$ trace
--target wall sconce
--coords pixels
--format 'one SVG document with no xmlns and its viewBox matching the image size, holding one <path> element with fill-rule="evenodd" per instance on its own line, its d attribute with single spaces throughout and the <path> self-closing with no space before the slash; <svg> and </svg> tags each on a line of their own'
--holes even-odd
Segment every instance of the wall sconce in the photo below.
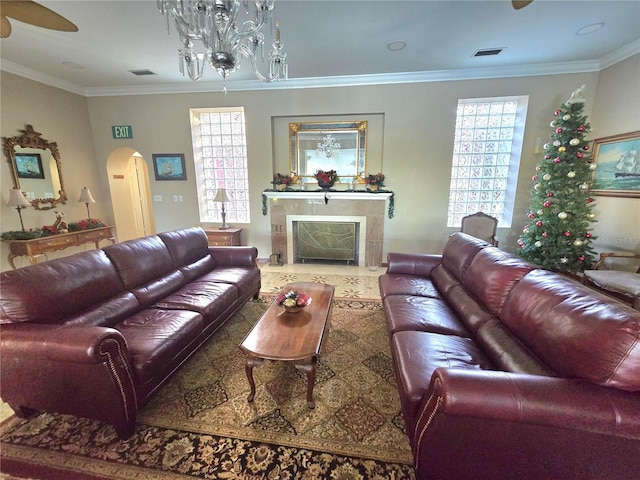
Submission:
<svg viewBox="0 0 640 480">
<path fill-rule="evenodd" d="M 89 203 L 96 203 L 95 199 L 92 196 L 90 191 L 87 187 L 83 187 L 81 190 L 80 196 L 78 202 L 80 203 L 84 203 L 86 204 L 88 219 L 90 220 L 91 218 L 89 208 Z"/>
<path fill-rule="evenodd" d="M 21 209 L 31 206 L 31 204 L 25 197 L 22 192 L 19 188 L 14 188 L 10 190 L 9 197 L 7 205 L 10 207 L 15 207 L 17 210 L 19 215 L 22 231 L 26 231 L 25 230 L 21 213 Z"/>
<path fill-rule="evenodd" d="M 224 203 L 230 200 L 226 193 L 226 190 L 223 188 L 219 188 L 214 199 L 214 202 L 220 202 L 222 207 L 221 210 L 222 224 L 218 229 L 227 229 L 230 227 L 226 223 L 226 214 L 225 210 Z"/>
</svg>

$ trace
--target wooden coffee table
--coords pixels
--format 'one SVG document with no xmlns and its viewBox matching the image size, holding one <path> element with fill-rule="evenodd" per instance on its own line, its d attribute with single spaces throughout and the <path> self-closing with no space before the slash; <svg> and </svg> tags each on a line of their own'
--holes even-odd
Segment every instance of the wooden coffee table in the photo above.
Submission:
<svg viewBox="0 0 640 480">
<path fill-rule="evenodd" d="M 307 294 L 312 298 L 312 303 L 297 313 L 288 313 L 280 306 L 273 302 L 247 335 L 239 347 L 246 357 L 245 370 L 251 390 L 247 401 L 252 402 L 255 396 L 255 383 L 253 377 L 253 368 L 262 365 L 263 360 L 292 361 L 296 368 L 307 374 L 307 401 L 310 408 L 315 408 L 313 394 L 318 358 L 329 329 L 329 320 L 334 290 L 332 285 L 308 282 L 296 282 L 285 285 L 281 291 L 286 292 L 293 290 Z"/>
</svg>

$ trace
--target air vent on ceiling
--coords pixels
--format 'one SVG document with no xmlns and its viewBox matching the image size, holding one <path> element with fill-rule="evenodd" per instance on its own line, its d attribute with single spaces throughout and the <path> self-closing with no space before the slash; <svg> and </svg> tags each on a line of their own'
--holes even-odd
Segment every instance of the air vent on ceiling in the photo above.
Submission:
<svg viewBox="0 0 640 480">
<path fill-rule="evenodd" d="M 143 69 L 139 70 L 130 70 L 129 72 L 135 75 L 139 76 L 156 75 L 155 73 L 147 69 Z"/>
<path fill-rule="evenodd" d="M 503 48 L 493 48 L 491 49 L 485 49 L 477 50 L 474 54 L 473 56 L 476 57 L 488 56 L 492 56 L 500 54 L 503 50 Z"/>
</svg>

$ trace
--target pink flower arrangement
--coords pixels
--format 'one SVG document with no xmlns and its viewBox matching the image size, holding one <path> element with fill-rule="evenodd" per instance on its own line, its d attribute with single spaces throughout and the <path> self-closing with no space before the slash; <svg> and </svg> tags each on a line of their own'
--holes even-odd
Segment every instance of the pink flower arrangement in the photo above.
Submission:
<svg viewBox="0 0 640 480">
<path fill-rule="evenodd" d="M 288 185 L 292 183 L 292 179 L 290 176 L 277 173 L 273 176 L 273 180 L 276 185 Z"/>
<path fill-rule="evenodd" d="M 385 175 L 382 173 L 381 173 L 374 174 L 369 174 L 364 180 L 364 182 L 368 185 L 376 185 L 380 187 L 384 186 Z"/>
</svg>

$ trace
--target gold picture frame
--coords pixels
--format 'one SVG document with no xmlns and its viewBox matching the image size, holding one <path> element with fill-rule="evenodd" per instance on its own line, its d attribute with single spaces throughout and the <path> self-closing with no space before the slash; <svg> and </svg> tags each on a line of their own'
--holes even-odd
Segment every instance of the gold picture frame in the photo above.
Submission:
<svg viewBox="0 0 640 480">
<path fill-rule="evenodd" d="M 632 132 L 595 139 L 593 143 L 593 158 L 597 167 L 594 173 L 591 191 L 594 195 L 621 197 L 640 197 L 640 131 Z"/>
</svg>

